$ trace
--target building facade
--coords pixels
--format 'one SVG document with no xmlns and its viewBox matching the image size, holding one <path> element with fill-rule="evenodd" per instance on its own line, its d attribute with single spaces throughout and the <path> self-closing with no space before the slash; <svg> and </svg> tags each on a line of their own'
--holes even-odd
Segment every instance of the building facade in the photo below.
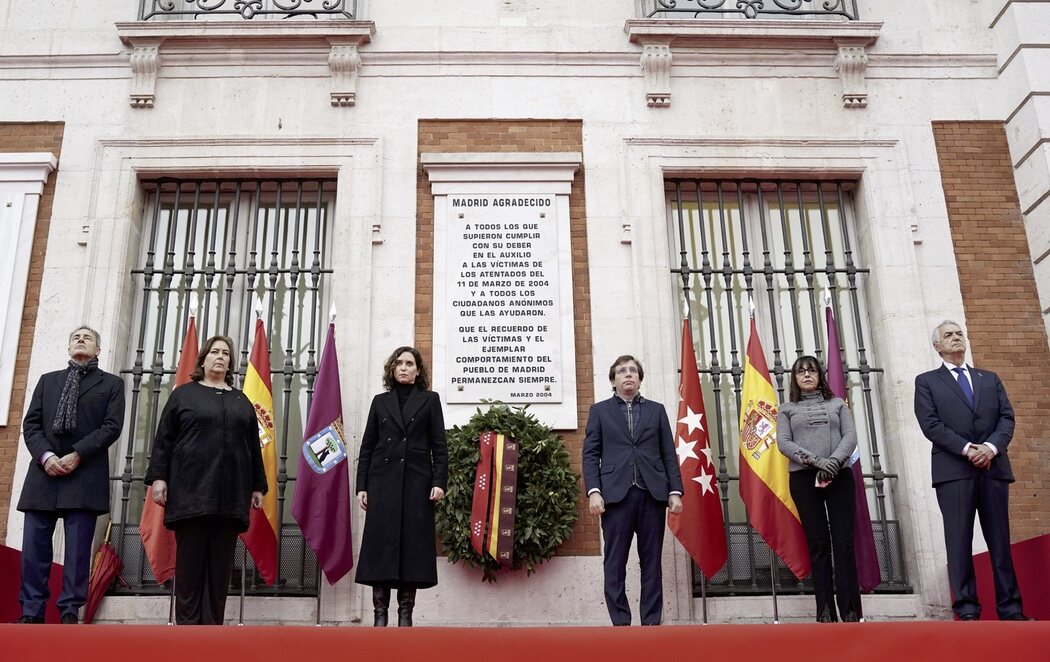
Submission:
<svg viewBox="0 0 1050 662">
<path fill-rule="evenodd" d="M 352 622 L 370 612 L 369 595 L 347 579 L 324 585 L 289 513 L 302 431 L 329 309 L 336 309 L 344 413 L 352 454 L 387 354 L 399 344 L 418 345 L 432 366 L 449 425 L 464 423 L 479 401 L 456 357 L 530 355 L 552 387 L 506 394 L 558 429 L 578 469 L 588 406 L 608 395 L 607 367 L 621 353 L 635 354 L 647 369 L 643 393 L 675 409 L 682 319 L 691 319 L 730 542 L 730 564 L 718 577 L 702 579 L 672 535 L 665 542 L 665 622 L 699 622 L 703 581 L 712 622 L 770 620 L 772 567 L 737 495 L 737 420 L 748 311 L 753 302 L 775 385 L 784 397 L 788 367 L 800 352 L 826 356 L 825 295 L 838 321 L 884 583 L 864 604 L 872 618 L 946 617 L 949 609 L 941 520 L 930 483 L 929 450 L 912 414 L 913 378 L 936 364 L 929 333 L 942 319 L 956 319 L 969 331 L 973 363 L 1001 374 L 1017 410 L 1011 514 L 1015 542 L 1049 532 L 1050 506 L 1037 430 L 1050 356 L 1046 328 L 1050 299 L 1050 5 L 1021 1 L 804 0 L 576 3 L 549 1 L 424 3 L 161 0 L 106 0 L 94 3 L 0 4 L 0 214 L 8 234 L 0 279 L 9 293 L 0 308 L 0 539 L 20 548 L 23 519 L 14 508 L 29 461 L 19 426 L 37 377 L 64 364 L 67 332 L 85 322 L 102 332 L 102 367 L 126 377 L 129 407 L 126 429 L 112 456 L 114 542 L 125 559 L 128 589 L 116 588 L 98 615 L 103 621 L 164 622 L 168 598 L 144 564 L 137 529 L 151 432 L 171 384 L 188 317 L 195 314 L 201 338 L 221 331 L 235 338 L 243 370 L 257 313 L 269 328 L 280 463 L 281 580 L 276 588 L 258 586 L 249 561 L 237 566 L 250 622 Z M 555 559 L 537 570 L 483 584 L 477 571 L 441 563 L 439 587 L 419 595 L 419 624 L 604 624 L 599 521 L 585 512 L 582 488 L 576 530 Z M 551 207 L 512 213 L 553 224 L 505 257 L 532 261 L 524 272 L 471 293 L 472 260 L 498 260 L 482 235 L 461 247 L 458 222 L 497 216 L 455 206 L 467 198 L 478 205 L 525 198 Z M 546 346 L 506 347 L 476 339 L 465 302 L 488 296 L 545 319 Z M 780 617 L 810 619 L 812 598 L 779 568 Z M 352 536 L 359 541 L 363 515 L 355 511 Z"/>
</svg>

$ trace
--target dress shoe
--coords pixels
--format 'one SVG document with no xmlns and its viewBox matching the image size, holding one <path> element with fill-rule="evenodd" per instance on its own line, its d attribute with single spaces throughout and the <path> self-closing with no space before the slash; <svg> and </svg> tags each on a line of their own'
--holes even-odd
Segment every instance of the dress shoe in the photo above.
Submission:
<svg viewBox="0 0 1050 662">
<path fill-rule="evenodd" d="M 61 624 L 78 624 L 78 618 L 76 614 L 72 613 L 66 613 L 61 616 Z"/>
<path fill-rule="evenodd" d="M 958 616 L 958 620 L 963 621 L 976 621 L 980 620 L 980 615 L 969 613 Z"/>
<path fill-rule="evenodd" d="M 843 616 L 842 621 L 845 622 L 860 622 L 860 616 L 856 612 L 850 611 Z"/>
<path fill-rule="evenodd" d="M 17 624 L 41 624 L 45 623 L 45 619 L 43 618 L 24 615 L 14 622 Z"/>
<path fill-rule="evenodd" d="M 1009 621 L 1034 621 L 1038 619 L 1030 617 L 1021 612 L 1016 612 L 1000 620 Z"/>
</svg>

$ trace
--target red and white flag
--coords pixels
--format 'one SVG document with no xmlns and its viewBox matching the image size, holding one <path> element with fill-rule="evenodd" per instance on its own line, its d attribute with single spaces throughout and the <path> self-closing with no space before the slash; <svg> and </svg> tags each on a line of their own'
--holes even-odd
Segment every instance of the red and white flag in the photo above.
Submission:
<svg viewBox="0 0 1050 662">
<path fill-rule="evenodd" d="M 684 490 L 682 498 L 684 508 L 680 514 L 668 514 L 668 526 L 708 579 L 712 577 L 723 567 L 727 559 L 727 546 L 722 507 L 707 427 L 706 415 L 689 323 L 687 318 L 683 323 L 682 342 L 682 361 L 678 418 L 675 432 L 677 453 Z"/>
<path fill-rule="evenodd" d="M 158 584 L 162 584 L 175 575 L 176 545 L 174 533 L 164 526 L 165 509 L 152 500 L 152 486 L 147 486 L 145 499 L 140 521 L 140 535 L 146 556 Z M 198 356 L 198 341 L 195 323 L 195 318 L 192 314 L 189 318 L 176 372 L 174 387 L 178 387 L 189 382 Z"/>
</svg>

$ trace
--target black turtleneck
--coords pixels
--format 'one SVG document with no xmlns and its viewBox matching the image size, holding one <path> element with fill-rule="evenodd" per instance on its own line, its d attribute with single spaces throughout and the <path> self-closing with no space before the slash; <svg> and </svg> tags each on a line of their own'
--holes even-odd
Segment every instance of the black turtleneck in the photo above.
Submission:
<svg viewBox="0 0 1050 662">
<path fill-rule="evenodd" d="M 394 390 L 398 397 L 399 407 L 402 412 L 412 392 L 416 388 L 416 384 L 403 384 L 399 382 L 394 384 Z"/>
</svg>

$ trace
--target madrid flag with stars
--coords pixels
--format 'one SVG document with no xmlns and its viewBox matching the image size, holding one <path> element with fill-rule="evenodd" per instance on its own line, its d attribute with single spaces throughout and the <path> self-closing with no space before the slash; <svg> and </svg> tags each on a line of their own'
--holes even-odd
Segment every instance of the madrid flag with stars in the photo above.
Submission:
<svg viewBox="0 0 1050 662">
<path fill-rule="evenodd" d="M 680 380 L 680 397 L 675 435 L 678 460 L 684 488 L 682 513 L 668 515 L 668 526 L 708 579 L 712 577 L 723 567 L 727 559 L 727 546 L 722 507 L 717 486 L 716 471 L 713 463 L 704 404 L 689 323 L 688 319 L 683 321 L 682 343 L 682 364 Z"/>
</svg>

